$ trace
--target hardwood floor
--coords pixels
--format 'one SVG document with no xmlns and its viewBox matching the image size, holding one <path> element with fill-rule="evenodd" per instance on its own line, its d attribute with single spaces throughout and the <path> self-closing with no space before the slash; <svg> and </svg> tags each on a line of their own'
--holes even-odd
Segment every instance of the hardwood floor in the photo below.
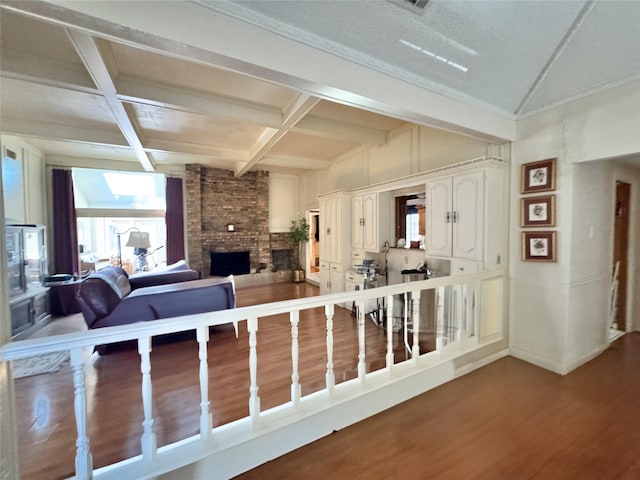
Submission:
<svg viewBox="0 0 640 480">
<path fill-rule="evenodd" d="M 23 477 L 34 480 L 67 478 L 73 474 L 76 436 L 73 408 L 73 386 L 70 366 L 67 362 L 58 372 L 15 380 L 20 466 Z M 104 356 L 92 355 L 85 368 L 87 405 L 90 418 L 88 430 L 95 467 L 106 465 L 140 453 L 143 414 L 141 401 L 140 362 L 135 345 L 121 345 Z M 151 355 L 155 427 L 158 447 L 198 434 L 200 407 L 198 345 L 190 335 L 177 342 L 175 337 L 155 342 Z M 209 369 L 209 394 L 214 425 L 220 425 L 248 416 L 249 375 L 248 362 L 248 335 L 245 322 L 241 322 L 238 340 L 231 325 L 212 328 L 208 347 Z M 262 410 L 290 401 L 291 368 L 291 332 L 288 315 L 279 315 L 260 319 L 258 338 L 258 376 Z M 326 361 L 326 333 L 324 308 L 301 313 L 299 332 L 299 372 L 303 395 L 323 389 L 325 385 Z M 334 368 L 337 384 L 357 376 L 357 323 L 348 309 L 337 308 L 334 320 Z M 237 305 L 244 306 L 319 294 L 318 288 L 307 284 L 280 283 L 256 287 L 238 288 Z M 368 371 L 383 368 L 386 345 L 384 332 L 368 320 L 365 324 Z M 56 319 L 35 334 L 39 336 L 59 334 L 86 328 L 80 314 L 62 319 Z M 396 362 L 406 358 L 399 336 L 395 334 Z"/>
<path fill-rule="evenodd" d="M 602 355 L 563 377 L 511 357 L 500 360 L 357 424 L 335 433 L 239 476 L 237 480 L 289 478 L 322 479 L 327 478 L 374 479 L 451 479 L 630 480 L 640 478 L 640 374 L 640 333 L 634 332 L 617 339 Z"/>
<path fill-rule="evenodd" d="M 564 378 L 512 358 L 503 359 L 365 421 L 338 432 L 238 477 L 242 479 L 301 478 L 439 478 L 443 479 L 476 478 L 558 478 L 640 478 L 640 428 L 636 419 L 640 387 L 640 334 L 634 333 L 620 338 L 602 355 Z M 76 436 L 70 366 L 66 363 L 58 372 L 15 380 L 21 475 L 25 479 L 60 479 L 73 475 Z M 142 414 L 139 360 L 136 350 L 125 346 L 106 356 L 92 355 L 86 369 L 90 443 L 96 467 L 140 453 Z M 158 447 L 198 433 L 199 423 L 198 348 L 192 339 L 155 344 L 151 356 L 154 399 L 153 410 Z M 211 409 L 217 426 L 248 415 L 248 335 L 243 321 L 237 340 L 231 326 L 212 328 L 209 352 Z M 290 330 L 286 314 L 261 320 L 258 333 L 259 385 L 263 410 L 290 399 Z M 304 394 L 323 388 L 326 365 L 324 317 L 322 310 L 303 314 L 300 329 L 300 379 Z M 357 329 L 349 310 L 337 309 L 335 320 L 335 367 L 337 383 L 357 376 Z M 238 289 L 238 306 L 318 294 L 318 289 L 307 284 L 284 283 Z M 366 325 L 368 370 L 384 367 L 384 333 L 369 321 Z M 85 327 L 80 316 L 51 321 L 38 335 L 54 334 Z M 404 360 L 405 354 L 399 338 L 395 338 L 396 361 Z"/>
</svg>

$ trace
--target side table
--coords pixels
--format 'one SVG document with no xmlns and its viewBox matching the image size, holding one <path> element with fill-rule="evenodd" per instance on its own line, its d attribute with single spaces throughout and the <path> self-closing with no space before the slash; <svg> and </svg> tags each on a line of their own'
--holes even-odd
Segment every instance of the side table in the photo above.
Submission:
<svg viewBox="0 0 640 480">
<path fill-rule="evenodd" d="M 46 286 L 50 287 L 50 310 L 52 315 L 57 316 L 65 316 L 80 312 L 81 311 L 76 298 L 80 284 L 82 280 L 70 280 L 72 281 L 60 282 L 50 282 L 46 283 Z"/>
</svg>

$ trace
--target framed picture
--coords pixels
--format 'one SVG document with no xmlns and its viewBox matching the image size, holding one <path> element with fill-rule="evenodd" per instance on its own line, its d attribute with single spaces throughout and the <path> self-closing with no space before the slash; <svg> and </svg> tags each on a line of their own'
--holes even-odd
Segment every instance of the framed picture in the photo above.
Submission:
<svg viewBox="0 0 640 480">
<path fill-rule="evenodd" d="M 528 261 L 556 262 L 556 231 L 526 231 L 522 233 L 522 261 Z"/>
<path fill-rule="evenodd" d="M 555 190 L 555 170 L 556 158 L 523 164 L 521 168 L 521 194 L 549 191 Z"/>
<path fill-rule="evenodd" d="M 555 226 L 555 195 L 545 195 L 543 196 L 529 197 L 521 198 L 521 227 L 548 227 Z"/>
</svg>

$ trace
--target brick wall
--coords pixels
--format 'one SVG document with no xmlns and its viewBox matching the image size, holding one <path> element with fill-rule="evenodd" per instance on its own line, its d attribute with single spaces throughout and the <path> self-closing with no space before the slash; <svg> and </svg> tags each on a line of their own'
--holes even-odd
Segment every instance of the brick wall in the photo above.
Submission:
<svg viewBox="0 0 640 480">
<path fill-rule="evenodd" d="M 255 272 L 261 263 L 271 266 L 271 249 L 291 248 L 287 233 L 269 234 L 269 179 L 267 171 L 249 172 L 240 177 L 235 177 L 233 171 L 206 167 L 196 164 L 186 165 L 187 240 L 187 248 L 190 266 L 201 273 L 203 278 L 210 275 L 210 251 L 225 252 L 250 251 L 251 272 Z M 235 232 L 227 232 L 227 224 L 234 224 Z"/>
</svg>

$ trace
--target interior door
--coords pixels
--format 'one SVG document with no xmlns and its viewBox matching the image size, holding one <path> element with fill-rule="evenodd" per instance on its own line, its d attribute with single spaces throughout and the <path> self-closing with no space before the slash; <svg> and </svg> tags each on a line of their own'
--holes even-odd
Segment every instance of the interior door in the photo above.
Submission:
<svg viewBox="0 0 640 480">
<path fill-rule="evenodd" d="M 631 184 L 618 181 L 616 184 L 616 193 L 614 223 L 614 241 L 613 264 L 614 275 L 617 266 L 617 285 L 616 294 L 613 300 L 613 321 L 617 330 L 626 331 L 626 320 L 627 312 L 626 308 L 627 298 L 628 254 L 629 220 L 630 196 Z"/>
</svg>

